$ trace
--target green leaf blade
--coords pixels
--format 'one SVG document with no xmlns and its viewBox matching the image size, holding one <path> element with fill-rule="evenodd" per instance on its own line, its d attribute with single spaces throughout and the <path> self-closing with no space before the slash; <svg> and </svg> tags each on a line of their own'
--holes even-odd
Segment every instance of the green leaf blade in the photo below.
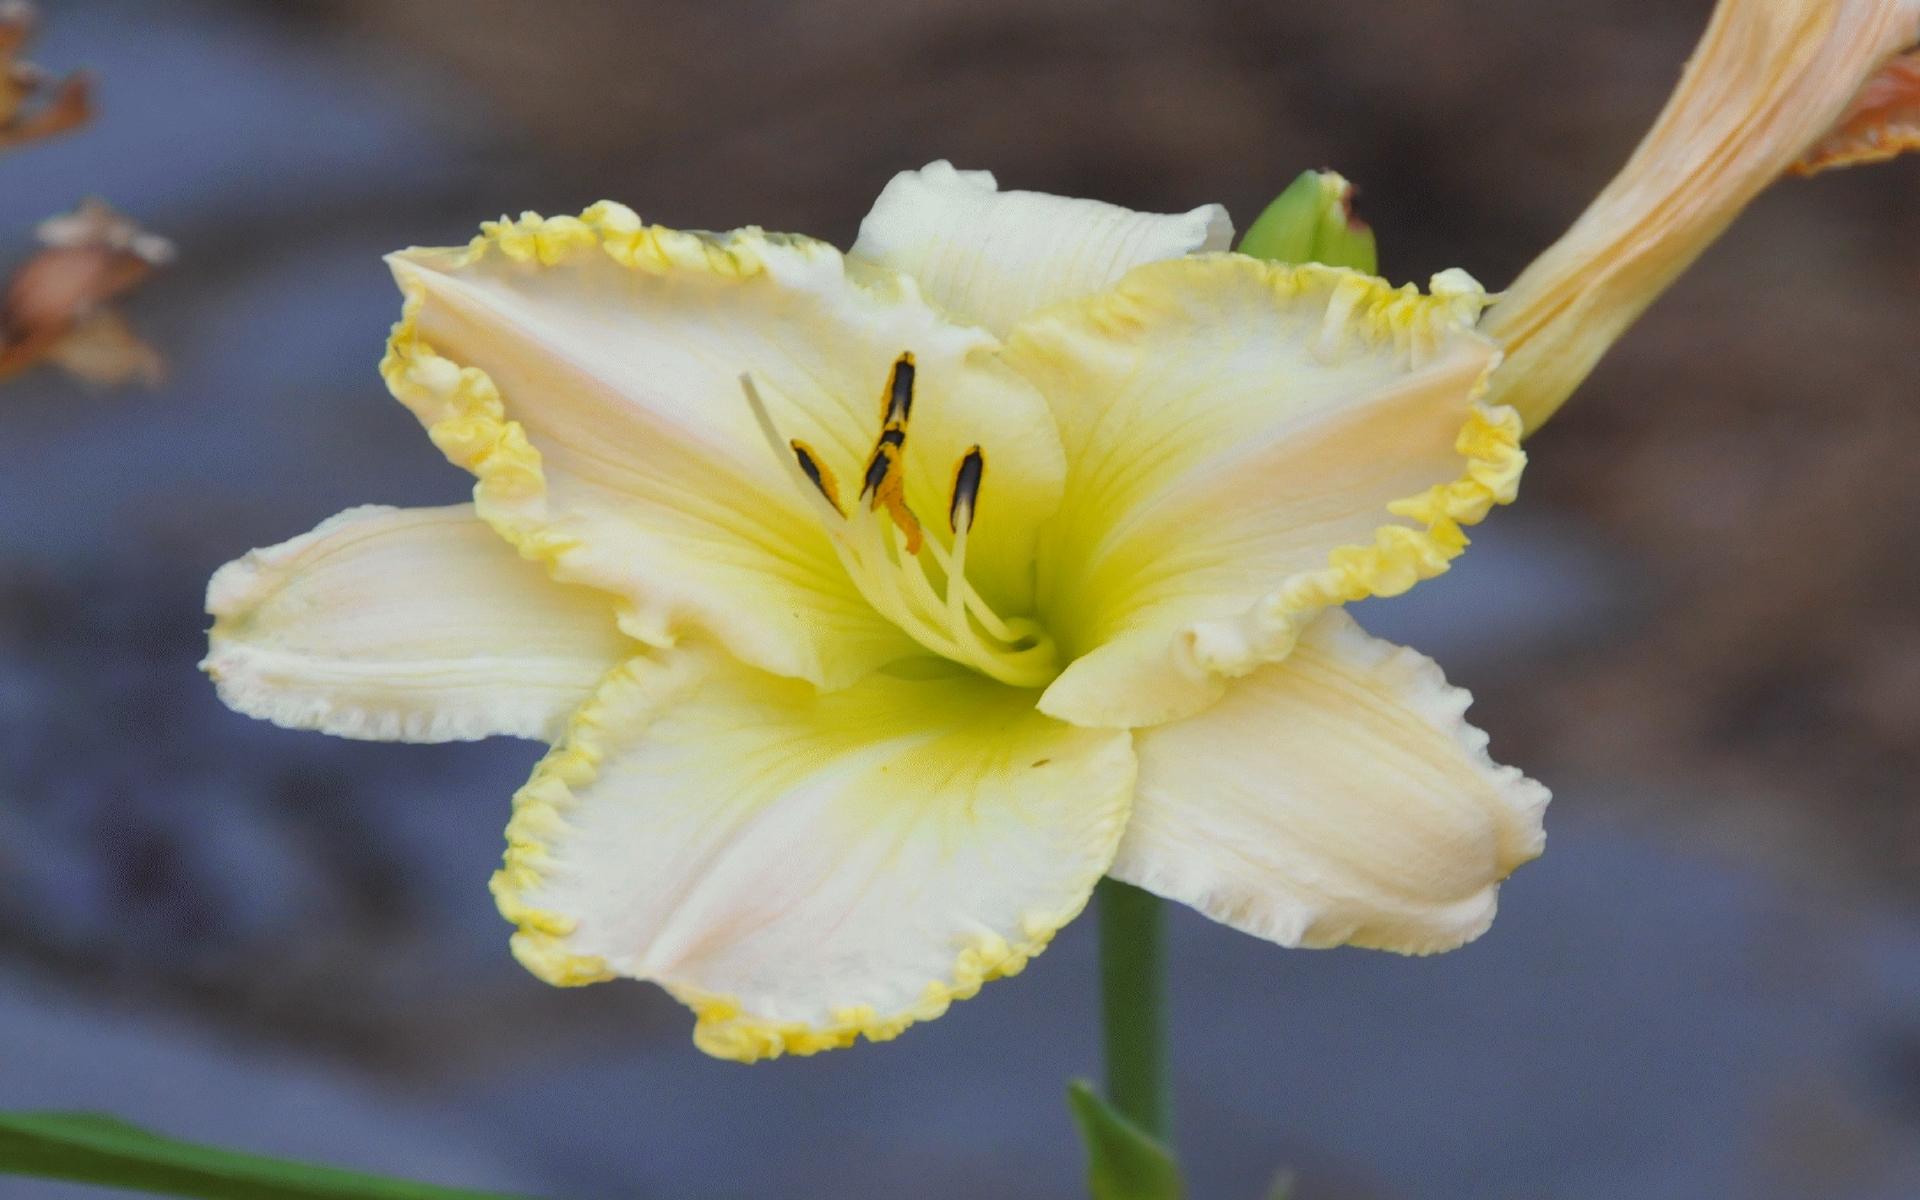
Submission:
<svg viewBox="0 0 1920 1200">
<path fill-rule="evenodd" d="M 0 1172 L 60 1179 L 126 1189 L 219 1200 L 517 1200 L 500 1194 L 480 1193 L 228 1151 L 167 1138 L 103 1114 L 87 1112 L 0 1112 Z"/>
<path fill-rule="evenodd" d="M 1069 1105 L 1083 1135 L 1089 1156 L 1088 1183 L 1092 1200 L 1183 1200 L 1186 1191 L 1175 1161 L 1167 1148 L 1111 1108 L 1085 1080 L 1072 1081 L 1068 1088 Z"/>
</svg>

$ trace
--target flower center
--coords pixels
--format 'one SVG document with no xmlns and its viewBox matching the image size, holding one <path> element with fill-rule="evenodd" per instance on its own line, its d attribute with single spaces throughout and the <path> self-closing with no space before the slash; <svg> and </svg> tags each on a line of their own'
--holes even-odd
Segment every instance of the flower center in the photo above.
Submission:
<svg viewBox="0 0 1920 1200">
<path fill-rule="evenodd" d="M 903 353 L 892 367 L 882 400 L 880 432 L 850 510 L 842 504 L 834 475 L 812 449 L 799 440 L 782 439 L 750 374 L 741 374 L 740 382 L 762 431 L 776 455 L 815 508 L 842 564 L 865 599 L 916 641 L 941 656 L 1015 687 L 1040 687 L 1057 675 L 1055 644 L 1038 623 L 1028 618 L 1001 619 L 971 585 L 966 576 L 967 543 L 987 465 L 979 445 L 972 446 L 956 464 L 948 508 L 949 546 L 930 536 L 905 501 L 905 445 L 913 406 L 916 369 L 912 353 Z"/>
</svg>

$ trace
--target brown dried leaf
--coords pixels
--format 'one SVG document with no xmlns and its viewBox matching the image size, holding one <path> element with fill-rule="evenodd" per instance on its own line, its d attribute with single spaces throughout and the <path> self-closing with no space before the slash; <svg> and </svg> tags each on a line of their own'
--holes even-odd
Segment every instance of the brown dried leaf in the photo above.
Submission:
<svg viewBox="0 0 1920 1200">
<path fill-rule="evenodd" d="M 92 311 L 48 350 L 46 358 L 86 382 L 106 386 L 123 384 L 136 379 L 150 387 L 158 385 L 164 377 L 165 367 L 160 355 L 133 332 L 118 312 L 109 307 Z"/>
<path fill-rule="evenodd" d="M 141 282 L 159 264 L 170 260 L 174 251 L 166 240 L 146 232 L 104 203 L 90 198 L 72 213 L 43 221 L 37 232 L 47 247 L 26 262 L 14 275 L 0 304 L 0 380 L 49 360 L 90 381 L 113 384 L 137 377 L 153 383 L 159 380 L 163 366 L 158 355 L 132 334 L 106 303 Z"/>
<path fill-rule="evenodd" d="M 92 77 L 84 71 L 76 71 L 58 84 L 51 97 L 23 112 L 17 106 L 13 119 L 0 128 L 0 150 L 67 132 L 86 122 L 92 115 L 91 99 Z"/>
<path fill-rule="evenodd" d="M 77 71 L 56 83 L 53 75 L 18 57 L 37 24 L 37 13 L 29 0 L 0 0 L 0 151 L 65 132 L 85 122 L 91 115 L 91 76 Z"/>
</svg>

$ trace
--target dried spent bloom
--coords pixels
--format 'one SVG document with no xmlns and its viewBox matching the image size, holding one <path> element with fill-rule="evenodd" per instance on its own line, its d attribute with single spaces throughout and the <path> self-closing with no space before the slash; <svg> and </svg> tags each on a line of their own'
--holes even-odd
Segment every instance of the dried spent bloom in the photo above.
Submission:
<svg viewBox="0 0 1920 1200">
<path fill-rule="evenodd" d="M 1920 52 L 1910 52 L 1894 59 L 1866 85 L 1830 133 L 1792 166 L 1791 173 L 1810 176 L 1826 169 L 1884 161 L 1905 152 L 1920 149 Z"/>
<path fill-rule="evenodd" d="M 1231 228 L 1217 205 L 1170 217 L 1016 190 L 940 162 L 889 183 L 847 255 L 819 241 L 750 228 L 719 236 L 648 227 L 621 205 L 489 225 L 469 246 L 392 255 L 405 303 L 382 373 L 445 454 L 477 476 L 474 504 L 423 510 L 360 508 L 222 568 L 210 584 L 210 672 L 228 705 L 278 723 L 359 737 L 430 741 L 515 733 L 554 742 L 516 802 L 495 891 L 522 963 L 559 985 L 627 976 L 658 981 L 697 1011 L 700 1047 L 741 1061 L 887 1038 L 1025 965 L 1110 873 L 1280 944 L 1445 951 L 1488 928 L 1500 879 L 1541 851 L 1545 788 L 1491 762 L 1456 690 L 1425 657 L 1367 636 L 1339 606 L 1438 574 L 1467 543 L 1460 529 L 1513 497 L 1522 465 L 1517 415 L 1478 402 L 1499 347 L 1472 329 L 1487 297 L 1463 272 L 1443 272 L 1426 295 L 1343 267 L 1277 265 L 1222 251 Z"/>
<path fill-rule="evenodd" d="M 87 198 L 75 212 L 43 220 L 35 232 L 45 247 L 16 271 L 0 309 L 0 380 L 49 360 L 90 383 L 116 385 L 137 378 L 153 386 L 163 376 L 165 366 L 159 355 L 135 334 L 107 302 L 141 282 L 157 266 L 172 260 L 175 251 L 166 239 L 147 233 L 99 199 Z"/>
<path fill-rule="evenodd" d="M 1515 407 L 1531 431 L 1553 414 L 1630 324 L 1730 224 L 1746 204 L 1830 133 L 1892 56 L 1920 39 L 1920 0 L 1722 0 L 1675 93 L 1628 163 L 1561 239 L 1535 260 L 1489 310 L 1480 328 L 1505 346 L 1508 357 L 1493 379 L 1488 401 Z"/>
<path fill-rule="evenodd" d="M 85 72 L 76 71 L 60 81 L 45 70 L 19 57 L 37 22 L 36 8 L 27 0 L 0 0 L 0 151 L 71 130 L 91 117 L 91 80 Z"/>
</svg>

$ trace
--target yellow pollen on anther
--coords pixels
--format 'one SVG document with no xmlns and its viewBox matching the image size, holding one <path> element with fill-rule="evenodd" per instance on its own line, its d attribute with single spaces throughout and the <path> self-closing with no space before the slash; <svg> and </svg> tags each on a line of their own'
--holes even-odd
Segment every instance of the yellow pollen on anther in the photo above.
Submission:
<svg viewBox="0 0 1920 1200">
<path fill-rule="evenodd" d="M 837 513 L 844 517 L 846 512 L 839 499 L 837 480 L 831 471 L 814 451 L 806 443 L 794 438 L 789 444 L 802 471 L 813 485 L 826 499 Z"/>
<path fill-rule="evenodd" d="M 904 502 L 904 471 L 900 469 L 897 454 L 888 456 L 887 469 L 873 492 L 872 508 L 875 512 L 884 507 L 904 537 L 908 554 L 919 555 L 923 544 L 923 533 L 917 519 Z"/>
<path fill-rule="evenodd" d="M 897 427 L 903 429 L 911 414 L 917 371 L 913 354 L 909 351 L 901 354 L 892 366 L 881 400 L 881 422 L 883 430 Z"/>
<path fill-rule="evenodd" d="M 877 511 L 884 506 L 905 539 L 908 554 L 919 555 L 923 543 L 923 534 L 919 523 L 906 504 L 904 496 L 904 447 L 912 408 L 917 370 L 912 352 L 903 352 L 893 365 L 881 401 L 882 428 L 864 476 L 862 500 L 871 495 L 871 510 Z"/>
</svg>

